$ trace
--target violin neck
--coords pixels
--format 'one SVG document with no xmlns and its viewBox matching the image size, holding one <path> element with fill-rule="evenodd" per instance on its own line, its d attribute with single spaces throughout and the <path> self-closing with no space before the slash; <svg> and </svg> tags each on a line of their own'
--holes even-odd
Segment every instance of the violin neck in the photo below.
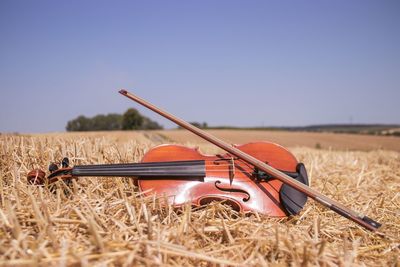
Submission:
<svg viewBox="0 0 400 267">
<path fill-rule="evenodd" d="M 179 177 L 186 178 L 190 177 L 203 178 L 206 176 L 205 164 L 205 160 L 193 160 L 189 161 L 181 161 L 159 162 L 136 163 L 122 164 L 85 165 L 78 165 L 73 167 L 72 171 L 72 175 L 77 177 L 80 176 L 113 176 L 124 177 L 122 176 L 131 177 L 150 178 L 155 177 L 166 178 L 170 177 L 179 178 Z"/>
</svg>

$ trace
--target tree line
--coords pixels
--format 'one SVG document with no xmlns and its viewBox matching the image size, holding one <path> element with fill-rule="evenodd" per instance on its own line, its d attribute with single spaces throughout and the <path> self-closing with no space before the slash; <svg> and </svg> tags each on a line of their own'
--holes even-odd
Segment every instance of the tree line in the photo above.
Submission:
<svg viewBox="0 0 400 267">
<path fill-rule="evenodd" d="M 67 122 L 66 129 L 68 131 L 101 131 L 124 130 L 152 130 L 163 129 L 163 127 L 156 122 L 141 114 L 134 108 L 129 108 L 126 112 L 122 114 L 112 113 L 106 115 L 100 114 L 90 118 L 85 116 L 81 115 L 74 119 Z"/>
</svg>

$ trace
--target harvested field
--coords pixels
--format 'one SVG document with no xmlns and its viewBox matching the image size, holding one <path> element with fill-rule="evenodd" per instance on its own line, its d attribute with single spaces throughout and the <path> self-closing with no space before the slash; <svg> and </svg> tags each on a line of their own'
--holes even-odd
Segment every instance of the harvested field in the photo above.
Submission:
<svg viewBox="0 0 400 267">
<path fill-rule="evenodd" d="M 210 133 L 234 144 L 242 144 L 253 141 L 266 140 L 280 144 L 286 147 L 304 147 L 329 149 L 352 150 L 358 150 L 367 151 L 377 149 L 400 151 L 400 138 L 392 136 L 377 136 L 357 134 L 344 134 L 328 133 L 306 132 L 274 131 L 250 130 L 209 130 Z M 158 133 L 176 142 L 202 144 L 206 144 L 206 142 L 193 134 L 183 130 L 170 130 L 168 131 L 160 131 Z"/>
<path fill-rule="evenodd" d="M 199 146 L 205 153 L 215 153 L 217 149 L 182 131 L 161 131 L 153 132 L 62 134 L 53 134 L 22 136 L 14 135 L 0 135 L 0 266 L 62 265 L 109 266 L 149 265 L 184 266 L 337 266 L 399 266 L 400 240 L 400 139 L 387 137 L 339 135 L 324 139 L 316 134 L 302 133 L 294 140 L 280 132 L 265 132 L 217 131 L 216 135 L 235 143 L 267 139 L 286 145 L 307 168 L 312 187 L 354 209 L 362 212 L 384 224 L 381 231 L 386 237 L 381 237 L 366 230 L 309 200 L 299 216 L 281 219 L 254 214 L 250 216 L 239 214 L 221 203 L 214 203 L 200 209 L 186 206 L 178 210 L 165 204 L 164 198 L 143 197 L 129 178 L 84 178 L 75 181 L 71 190 L 59 182 L 56 194 L 45 188 L 27 186 L 26 173 L 33 168 L 46 168 L 50 162 L 60 160 L 65 156 L 69 157 L 73 164 L 85 164 L 137 162 L 149 148 L 169 140 L 191 146 Z M 316 143 L 320 144 L 321 149 L 315 149 Z"/>
<path fill-rule="evenodd" d="M 233 144 L 244 144 L 249 142 L 266 140 L 277 143 L 286 147 L 304 147 L 328 149 L 339 150 L 356 150 L 367 151 L 380 149 L 383 150 L 390 150 L 400 152 L 400 138 L 393 136 L 378 136 L 358 134 L 347 134 L 327 133 L 305 132 L 275 131 L 253 130 L 206 130 L 210 133 L 220 138 Z M 191 133 L 185 130 L 164 130 L 160 131 L 125 131 L 103 132 L 87 132 L 83 136 L 95 138 L 104 138 L 115 143 L 117 145 L 123 144 L 135 139 L 138 143 L 176 143 L 201 146 L 202 148 L 210 146 L 207 142 Z M 73 138 L 82 136 L 80 132 L 71 132 L 67 133 L 35 134 L 31 136 L 46 136 L 56 138 L 64 138 L 68 137 Z"/>
</svg>

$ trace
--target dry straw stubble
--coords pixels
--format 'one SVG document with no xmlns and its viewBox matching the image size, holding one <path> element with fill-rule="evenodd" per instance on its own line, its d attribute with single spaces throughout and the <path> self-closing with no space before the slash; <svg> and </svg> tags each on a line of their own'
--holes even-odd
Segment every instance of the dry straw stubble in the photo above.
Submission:
<svg viewBox="0 0 400 267">
<path fill-rule="evenodd" d="M 196 266 L 263 266 L 272 265 L 313 266 L 398 266 L 400 237 L 400 153 L 376 150 L 368 152 L 320 150 L 305 148 L 293 148 L 292 152 L 307 166 L 310 175 L 312 187 L 352 208 L 363 212 L 384 224 L 385 238 L 378 237 L 317 204 L 310 200 L 299 216 L 282 219 L 272 218 L 258 214 L 247 216 L 237 213 L 221 203 L 214 203 L 201 209 L 185 206 L 178 210 L 166 204 L 165 196 L 146 197 L 137 190 L 131 180 L 124 178 L 85 178 L 75 181 L 71 190 L 60 183 L 55 194 L 47 189 L 27 186 L 25 176 L 30 169 L 46 166 L 52 161 L 59 161 L 66 155 L 75 164 L 89 164 L 139 161 L 145 152 L 158 143 L 137 132 L 137 138 L 116 143 L 115 138 L 110 135 L 103 137 L 88 135 L 79 136 L 66 134 L 41 136 L 0 135 L 0 265 L 30 265 L 34 264 L 64 266 L 73 264 L 122 266 L 137 265 Z M 213 150 L 207 146 L 200 146 L 204 150 Z"/>
</svg>

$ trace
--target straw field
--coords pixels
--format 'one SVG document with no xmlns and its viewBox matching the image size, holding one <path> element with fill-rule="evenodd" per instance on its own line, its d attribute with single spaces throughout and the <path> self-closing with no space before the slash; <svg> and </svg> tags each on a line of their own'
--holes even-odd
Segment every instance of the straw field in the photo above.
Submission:
<svg viewBox="0 0 400 267">
<path fill-rule="evenodd" d="M 57 184 L 58 190 L 53 192 L 46 188 L 30 186 L 26 183 L 26 173 L 34 168 L 46 169 L 50 162 L 56 162 L 67 156 L 73 164 L 87 164 L 137 162 L 151 147 L 166 142 L 179 142 L 189 146 L 199 146 L 204 153 L 215 153 L 219 150 L 196 139 L 184 139 L 179 132 L 152 132 L 65 134 L 29 135 L 0 135 L 0 266 L 160 266 L 396 266 L 400 265 L 400 153 L 397 147 L 400 139 L 388 139 L 393 145 L 371 144 L 386 150 L 372 149 L 368 147 L 345 147 L 346 140 L 338 141 L 339 147 L 335 147 L 334 141 L 329 146 L 317 139 L 310 139 L 310 145 L 302 143 L 300 139 L 289 145 L 289 149 L 306 165 L 312 187 L 351 208 L 364 213 L 383 224 L 381 230 L 383 237 L 366 230 L 309 200 L 300 215 L 281 219 L 273 218 L 257 214 L 247 215 L 241 214 L 218 202 L 199 208 L 192 208 L 189 204 L 177 210 L 166 204 L 164 197 L 144 197 L 129 178 L 81 178 L 68 187 L 61 182 Z M 246 133 L 237 131 L 233 133 L 224 133 L 230 141 L 242 140 Z"/>
</svg>

